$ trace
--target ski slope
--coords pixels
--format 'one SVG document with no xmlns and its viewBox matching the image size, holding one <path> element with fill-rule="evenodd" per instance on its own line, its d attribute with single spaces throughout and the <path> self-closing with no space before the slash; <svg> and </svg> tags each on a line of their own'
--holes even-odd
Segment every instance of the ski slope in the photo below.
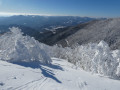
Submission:
<svg viewBox="0 0 120 90">
<path fill-rule="evenodd" d="M 65 60 L 54 58 L 52 58 L 53 62 L 51 63 L 53 64 L 48 66 L 44 65 L 39 65 L 36 63 L 29 64 L 29 65 L 20 63 L 22 64 L 19 65 L 10 63 L 4 61 L 0 61 L 0 90 L 120 90 L 120 81 L 118 80 L 111 79 L 107 77 L 103 77 L 98 75 L 89 73 L 84 71 L 70 63 Z"/>
</svg>

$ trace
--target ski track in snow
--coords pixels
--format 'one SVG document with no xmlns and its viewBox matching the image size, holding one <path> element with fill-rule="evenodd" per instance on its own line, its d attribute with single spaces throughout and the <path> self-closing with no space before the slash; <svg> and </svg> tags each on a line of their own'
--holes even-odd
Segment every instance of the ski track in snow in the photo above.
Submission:
<svg viewBox="0 0 120 90">
<path fill-rule="evenodd" d="M 47 83 L 48 80 L 48 78 L 42 78 L 42 79 L 38 79 L 38 80 L 33 81 L 26 84 L 25 84 L 26 85 L 20 86 L 17 88 L 14 89 L 14 90 L 40 90 L 41 87 L 46 84 L 45 83 Z M 38 89 L 39 88 L 39 89 Z"/>
<path fill-rule="evenodd" d="M 67 62 L 67 61 L 59 59 L 53 58 L 53 62 L 52 63 L 54 66 L 54 67 L 41 66 L 42 70 L 39 68 L 24 67 L 19 65 L 12 64 L 2 61 L 0 61 L 0 72 L 1 70 L 0 77 L 0 90 L 119 90 L 120 86 L 120 82 L 119 80 L 115 80 L 103 77 L 98 77 L 100 76 L 92 74 L 88 72 L 86 72 L 84 71 L 79 68 L 77 68 L 72 64 Z M 55 66 L 58 66 L 62 68 L 56 68 Z"/>
</svg>

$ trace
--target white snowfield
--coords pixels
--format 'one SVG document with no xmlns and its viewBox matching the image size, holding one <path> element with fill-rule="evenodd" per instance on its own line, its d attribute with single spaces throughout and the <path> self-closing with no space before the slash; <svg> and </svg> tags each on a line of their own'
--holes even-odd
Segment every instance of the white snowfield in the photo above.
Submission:
<svg viewBox="0 0 120 90">
<path fill-rule="evenodd" d="M 14 64 L 9 63 L 4 61 L 0 61 L 0 90 L 120 90 L 120 82 L 119 80 L 115 80 L 93 74 L 89 73 L 84 71 L 79 68 L 77 68 L 72 64 L 68 62 L 65 60 L 54 58 L 53 59 L 52 66 L 47 66 L 41 65 L 37 67 L 26 67 Z"/>
</svg>

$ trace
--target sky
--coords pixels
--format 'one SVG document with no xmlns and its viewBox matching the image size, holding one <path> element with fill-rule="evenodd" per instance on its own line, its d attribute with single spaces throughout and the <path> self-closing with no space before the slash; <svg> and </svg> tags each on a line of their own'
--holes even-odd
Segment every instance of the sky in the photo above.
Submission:
<svg viewBox="0 0 120 90">
<path fill-rule="evenodd" d="M 120 17 L 120 0 L 0 0 L 0 15 L 16 15 L 23 14 L 28 15 L 26 14 L 33 15 L 39 15 L 56 16 L 80 16 L 97 17 Z"/>
</svg>

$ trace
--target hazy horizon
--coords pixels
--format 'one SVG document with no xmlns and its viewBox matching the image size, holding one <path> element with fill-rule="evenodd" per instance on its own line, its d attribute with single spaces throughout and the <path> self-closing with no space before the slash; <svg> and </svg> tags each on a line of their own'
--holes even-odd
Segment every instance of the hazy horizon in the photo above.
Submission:
<svg viewBox="0 0 120 90">
<path fill-rule="evenodd" d="M 90 0 L 92 1 L 88 0 L 58 0 L 60 1 L 56 0 L 0 0 L 0 16 L 4 16 L 19 15 L 35 15 L 52 16 L 73 16 L 90 17 L 108 17 L 106 18 L 115 17 L 119 17 L 120 15 L 119 8 L 120 10 L 120 4 L 119 6 L 120 1 L 118 0 Z"/>
</svg>

